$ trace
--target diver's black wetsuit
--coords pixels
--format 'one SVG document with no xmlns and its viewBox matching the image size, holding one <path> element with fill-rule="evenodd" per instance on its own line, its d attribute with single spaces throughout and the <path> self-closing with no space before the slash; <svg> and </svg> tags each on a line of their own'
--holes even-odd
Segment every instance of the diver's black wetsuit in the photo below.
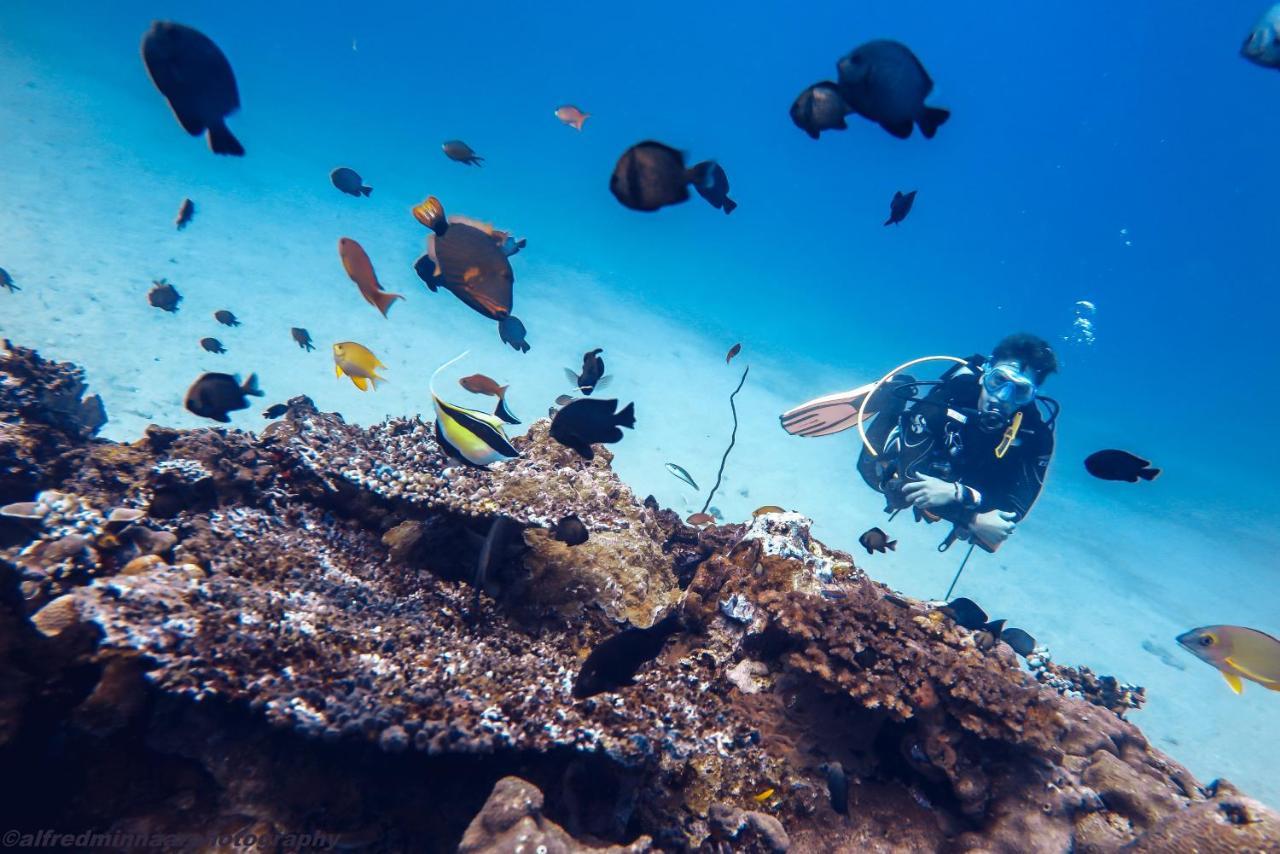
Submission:
<svg viewBox="0 0 1280 854">
<path fill-rule="evenodd" d="M 1054 447 L 1053 430 L 1034 402 L 1022 408 L 1022 421 L 1015 440 L 1001 459 L 994 455 L 1005 428 L 983 429 L 978 411 L 982 357 L 974 356 L 967 366 L 954 367 L 921 399 L 909 398 L 915 382 L 906 377 L 876 393 L 890 396 L 867 432 L 869 442 L 881 452 L 874 458 L 864 447 L 858 462 L 858 471 L 870 486 L 886 495 L 886 510 L 893 511 L 910 506 L 900 491 L 915 473 L 923 473 L 976 490 L 982 498 L 975 503 L 966 489 L 962 492 L 967 501 L 927 511 L 934 517 L 945 519 L 964 529 L 976 514 L 996 510 L 1012 512 L 1020 522 L 1039 495 Z"/>
</svg>

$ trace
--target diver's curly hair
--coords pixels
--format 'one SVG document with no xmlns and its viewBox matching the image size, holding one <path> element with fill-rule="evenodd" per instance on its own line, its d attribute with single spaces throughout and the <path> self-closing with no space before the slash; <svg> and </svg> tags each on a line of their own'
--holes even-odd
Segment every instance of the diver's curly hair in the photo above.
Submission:
<svg viewBox="0 0 1280 854">
<path fill-rule="evenodd" d="M 1017 333 L 1007 336 L 998 343 L 992 353 L 992 361 L 1009 360 L 1017 360 L 1032 373 L 1037 384 L 1043 383 L 1046 378 L 1058 370 L 1058 361 L 1055 353 L 1047 341 L 1035 335 L 1027 333 Z"/>
</svg>

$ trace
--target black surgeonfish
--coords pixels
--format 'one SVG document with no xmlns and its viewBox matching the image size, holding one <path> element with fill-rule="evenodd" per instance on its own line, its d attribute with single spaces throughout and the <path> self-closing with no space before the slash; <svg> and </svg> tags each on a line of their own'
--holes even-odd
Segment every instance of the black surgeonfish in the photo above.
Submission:
<svg viewBox="0 0 1280 854">
<path fill-rule="evenodd" d="M 962 627 L 971 630 L 977 630 L 987 623 L 988 617 L 984 610 L 970 599 L 962 597 L 954 600 L 940 610 L 952 617 L 955 622 Z"/>
<path fill-rule="evenodd" d="M 1139 479 L 1151 481 L 1160 475 L 1161 469 L 1151 467 L 1151 462 L 1124 450 L 1109 449 L 1096 452 L 1087 457 L 1084 464 L 1089 473 L 1098 479 L 1136 483 Z"/>
<path fill-rule="evenodd" d="M 277 419 L 284 415 L 288 410 L 288 405 L 281 403 L 277 403 L 264 410 L 262 414 L 264 418 L 272 420 Z"/>
<path fill-rule="evenodd" d="M 617 410 L 618 401 L 614 399 L 579 398 L 567 404 L 554 415 L 549 431 L 551 437 L 561 444 L 574 450 L 588 460 L 594 459 L 594 451 L 591 446 L 596 443 L 615 443 L 623 438 L 621 427 L 634 428 L 635 423 L 634 404 L 629 402 L 621 411 Z"/>
<path fill-rule="evenodd" d="M 836 84 L 828 81 L 823 81 L 806 88 L 796 99 L 790 109 L 790 116 L 794 124 L 815 140 L 819 138 L 822 131 L 847 129 L 845 117 L 851 110 L 840 94 Z"/>
<path fill-rule="evenodd" d="M 689 199 L 688 186 L 697 182 L 699 191 L 713 206 L 732 210 L 726 204 L 727 196 L 718 204 L 717 180 L 723 177 L 723 192 L 728 190 L 727 176 L 710 160 L 695 165 L 692 169 L 686 168 L 683 153 L 657 141 L 645 141 L 631 147 L 619 158 L 610 181 L 610 190 L 620 203 L 633 210 L 649 212 L 668 206 L 685 202 Z"/>
<path fill-rule="evenodd" d="M 917 193 L 916 189 L 904 194 L 899 191 L 895 193 L 891 203 L 890 215 L 883 225 L 887 226 L 897 224 L 904 220 L 911 210 Z"/>
<path fill-rule="evenodd" d="M 933 82 L 919 60 L 907 46 L 892 40 L 874 40 L 861 45 L 837 62 L 839 92 L 851 110 L 880 125 L 893 136 L 904 139 L 910 136 L 914 126 L 918 124 L 925 138 L 933 138 L 938 128 L 951 116 L 948 110 L 925 106 L 924 101 L 933 90 Z"/>
<path fill-rule="evenodd" d="M 890 540 L 887 534 L 878 527 L 874 527 L 860 536 L 859 543 L 866 549 L 868 554 L 873 554 L 877 552 L 884 553 L 888 550 L 896 550 L 897 540 Z"/>
<path fill-rule="evenodd" d="M 210 149 L 217 154 L 242 156 L 246 151 L 226 126 L 225 118 L 240 107 L 236 78 L 226 57 L 213 41 L 195 29 L 174 22 L 155 21 L 144 36 L 141 49 L 144 63 L 154 85 L 167 100 L 181 125 L 192 137 L 207 131 Z"/>
<path fill-rule="evenodd" d="M 573 697 L 581 699 L 634 684 L 634 677 L 641 666 L 659 655 L 667 640 L 683 627 L 678 612 L 674 611 L 647 629 L 629 628 L 605 640 L 592 650 L 583 664 L 574 685 Z"/>
<path fill-rule="evenodd" d="M 263 396 L 263 392 L 258 388 L 256 374 L 251 374 L 242 385 L 238 377 L 223 373 L 204 373 L 187 390 L 184 407 L 193 414 L 223 423 L 229 423 L 228 412 L 246 409 L 250 406 L 246 396 Z"/>
<path fill-rule="evenodd" d="M 601 347 L 585 352 L 583 359 L 583 366 L 580 373 L 576 373 L 570 368 L 565 368 L 565 376 L 585 395 L 590 395 L 595 388 L 607 384 L 607 379 L 604 375 L 605 365 L 600 355 L 603 351 Z"/>
</svg>

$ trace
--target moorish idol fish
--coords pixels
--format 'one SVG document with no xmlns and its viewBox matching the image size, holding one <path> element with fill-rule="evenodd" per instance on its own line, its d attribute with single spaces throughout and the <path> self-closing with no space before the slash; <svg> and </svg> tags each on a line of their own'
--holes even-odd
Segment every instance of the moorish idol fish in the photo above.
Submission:
<svg viewBox="0 0 1280 854">
<path fill-rule="evenodd" d="M 503 422 L 496 416 L 480 411 L 459 407 L 442 401 L 434 392 L 434 380 L 440 372 L 468 355 L 469 350 L 439 367 L 432 377 L 429 385 L 436 414 L 436 438 L 444 451 L 450 456 L 480 468 L 504 459 L 519 456 L 519 452 L 511 445 L 503 429 Z"/>
</svg>

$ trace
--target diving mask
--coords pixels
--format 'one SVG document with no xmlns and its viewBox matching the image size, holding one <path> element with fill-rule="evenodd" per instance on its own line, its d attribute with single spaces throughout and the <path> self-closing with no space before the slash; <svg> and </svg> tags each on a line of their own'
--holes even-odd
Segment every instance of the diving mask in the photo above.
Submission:
<svg viewBox="0 0 1280 854">
<path fill-rule="evenodd" d="M 1010 365 L 1005 364 L 987 365 L 982 372 L 982 385 L 987 395 L 993 400 L 1020 407 L 1031 403 L 1036 398 L 1037 388 L 1035 382 Z"/>
</svg>

